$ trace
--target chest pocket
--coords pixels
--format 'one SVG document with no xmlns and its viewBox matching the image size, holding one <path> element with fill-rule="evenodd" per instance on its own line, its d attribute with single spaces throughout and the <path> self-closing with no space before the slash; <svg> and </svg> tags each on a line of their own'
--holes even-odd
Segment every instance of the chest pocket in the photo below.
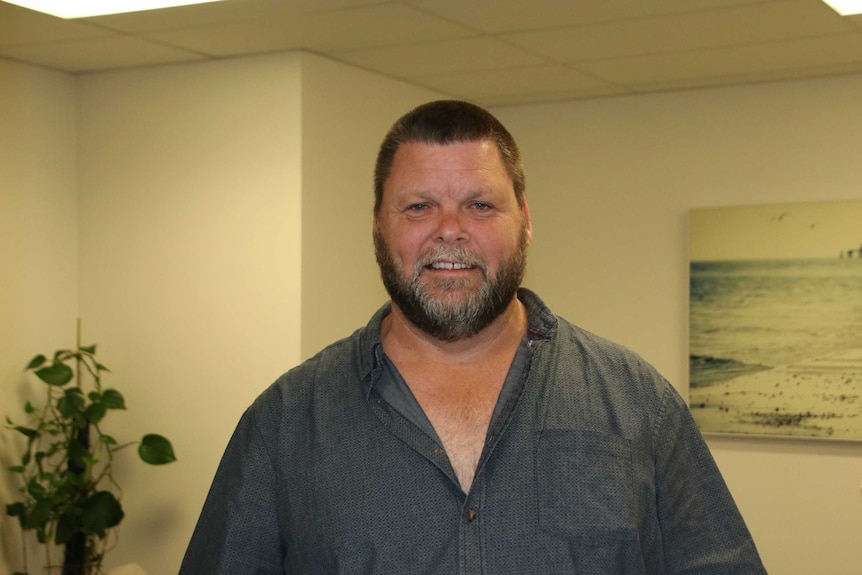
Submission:
<svg viewBox="0 0 862 575">
<path fill-rule="evenodd" d="M 539 524 L 543 530 L 553 532 L 567 539 L 574 539 L 580 544 L 600 546 L 636 539 L 636 513 L 633 491 L 632 449 L 629 441 L 624 438 L 587 430 L 547 429 L 540 432 L 537 443 L 536 471 L 537 477 Z"/>
</svg>

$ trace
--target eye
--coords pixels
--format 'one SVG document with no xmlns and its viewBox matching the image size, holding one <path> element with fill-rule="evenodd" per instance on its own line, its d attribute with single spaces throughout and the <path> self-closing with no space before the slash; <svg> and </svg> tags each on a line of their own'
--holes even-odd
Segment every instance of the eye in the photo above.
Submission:
<svg viewBox="0 0 862 575">
<path fill-rule="evenodd" d="M 428 204 L 418 203 L 416 204 L 412 204 L 407 207 L 407 211 L 414 212 L 420 212 L 424 211 L 428 208 Z"/>
<path fill-rule="evenodd" d="M 491 209 L 491 205 L 484 202 L 474 202 L 472 207 L 478 211 L 486 211 Z"/>
</svg>

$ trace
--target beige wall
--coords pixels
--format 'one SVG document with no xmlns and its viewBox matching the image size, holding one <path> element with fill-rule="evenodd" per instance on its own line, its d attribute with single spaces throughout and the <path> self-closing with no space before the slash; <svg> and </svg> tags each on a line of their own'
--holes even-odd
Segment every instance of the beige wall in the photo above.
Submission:
<svg viewBox="0 0 862 575">
<path fill-rule="evenodd" d="M 386 130 L 404 111 L 440 95 L 316 57 L 304 58 L 302 85 L 303 210 L 302 275 L 302 357 L 308 358 L 326 345 L 349 334 L 367 322 L 370 316 L 388 298 L 379 278 L 371 237 L 373 197 L 372 175 L 376 150 Z"/>
<path fill-rule="evenodd" d="M 589 329 L 630 346 L 651 361 L 684 393 L 687 388 L 687 301 L 688 295 L 687 210 L 694 207 L 782 202 L 861 199 L 859 145 L 862 140 L 862 75 L 815 80 L 500 109 L 497 116 L 513 131 L 525 154 L 534 238 L 527 281 L 557 312 Z M 862 535 L 862 444 L 815 441 L 710 438 L 711 447 L 755 537 L 769 572 L 784 575 L 851 575 L 859 572 L 862 556 L 859 540 Z"/>
<path fill-rule="evenodd" d="M 10 416 L 17 422 L 22 422 L 20 405 L 41 389 L 24 379 L 23 370 L 29 360 L 38 353 L 50 354 L 57 349 L 74 343 L 78 296 L 77 245 L 77 212 L 74 81 L 71 77 L 19 65 L 0 59 L 0 417 Z M 17 461 L 24 443 L 3 428 L 0 432 L 0 564 L 0 573 L 10 573 L 19 566 L 21 544 L 16 522 L 5 515 L 5 504 L 17 495 L 17 486 L 4 470 Z"/>
<path fill-rule="evenodd" d="M 122 431 L 131 438 L 153 430 L 172 438 L 179 462 L 163 468 L 145 467 L 131 457 L 118 471 L 127 513 L 119 546 L 110 556 L 111 565 L 137 561 L 151 574 L 175 572 L 223 449 L 242 411 L 269 382 L 299 360 L 301 207 L 300 98 L 301 57 L 284 55 L 90 75 L 79 78 L 80 228 L 81 312 L 86 340 L 100 342 L 103 361 L 114 371 L 112 378 L 124 393 L 129 411 L 123 414 Z"/>
<path fill-rule="evenodd" d="M 384 298 L 370 251 L 371 162 L 381 135 L 401 112 L 434 94 L 308 55 L 288 54 L 72 77 L 0 61 L 0 259 L 4 281 L 0 285 L 0 397 L 4 406 L 21 402 L 21 364 L 36 352 L 74 343 L 74 319 L 80 308 L 86 341 L 97 343 L 131 409 L 117 420 L 116 436 L 159 430 L 173 439 L 181 461 L 158 470 L 131 463 L 119 469 L 128 515 L 110 565 L 137 561 L 154 575 L 175 572 L 225 442 L 243 409 L 277 374 L 363 323 Z M 684 390 L 686 385 L 686 209 L 699 206 L 821 199 L 858 199 L 856 145 L 862 129 L 858 98 L 862 77 L 851 77 L 568 103 L 500 108 L 497 112 L 525 148 L 535 237 L 527 280 L 561 315 L 638 350 Z M 855 573 L 861 558 L 857 543 L 862 527 L 860 444 L 714 439 L 710 443 L 773 574 Z M 8 531 L 4 522 L 0 556 L 9 557 Z M 0 459 L 12 448 L 4 436 Z M 15 568 L 0 561 L 0 575 Z M 69 284 L 50 281 L 58 272 Z"/>
</svg>

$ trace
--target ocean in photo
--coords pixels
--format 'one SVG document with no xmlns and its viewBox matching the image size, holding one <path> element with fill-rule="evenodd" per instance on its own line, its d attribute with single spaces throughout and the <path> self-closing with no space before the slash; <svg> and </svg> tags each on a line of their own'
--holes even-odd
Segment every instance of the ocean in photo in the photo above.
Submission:
<svg viewBox="0 0 862 575">
<path fill-rule="evenodd" d="M 690 401 L 695 418 L 704 431 L 855 437 L 862 439 L 862 320 L 862 258 L 827 259 L 691 262 L 690 272 Z"/>
</svg>

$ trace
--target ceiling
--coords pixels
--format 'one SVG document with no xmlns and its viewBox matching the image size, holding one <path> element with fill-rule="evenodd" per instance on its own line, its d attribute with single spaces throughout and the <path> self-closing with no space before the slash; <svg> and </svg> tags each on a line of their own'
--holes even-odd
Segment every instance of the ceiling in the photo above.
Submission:
<svg viewBox="0 0 862 575">
<path fill-rule="evenodd" d="M 817 0 L 228 0 L 216 3 L 66 21 L 0 1 L 0 57 L 76 74 L 105 70 L 200 61 L 283 51 L 302 50 L 487 106 L 583 98 L 862 72 L 862 16 L 842 17 Z"/>
</svg>

